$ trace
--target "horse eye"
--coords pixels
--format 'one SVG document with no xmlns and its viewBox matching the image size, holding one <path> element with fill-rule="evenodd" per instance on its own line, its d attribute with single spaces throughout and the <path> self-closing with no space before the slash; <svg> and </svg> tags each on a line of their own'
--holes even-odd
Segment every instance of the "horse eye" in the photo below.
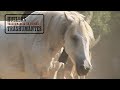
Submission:
<svg viewBox="0 0 120 90">
<path fill-rule="evenodd" d="M 79 40 L 77 35 L 73 35 L 75 36 L 72 36 L 72 40 L 76 42 Z"/>
<path fill-rule="evenodd" d="M 79 40 L 79 37 L 76 35 L 75 35 L 73 36 L 72 37 L 72 41 L 76 48 L 80 43 Z"/>
</svg>

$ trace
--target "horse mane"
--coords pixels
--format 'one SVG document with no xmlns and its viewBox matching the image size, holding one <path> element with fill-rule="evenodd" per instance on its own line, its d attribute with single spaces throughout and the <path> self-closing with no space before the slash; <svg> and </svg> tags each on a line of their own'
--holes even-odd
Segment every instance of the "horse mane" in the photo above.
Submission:
<svg viewBox="0 0 120 90">
<path fill-rule="evenodd" d="M 87 39 L 88 37 L 91 43 L 92 44 L 95 40 L 92 28 L 90 26 L 85 20 L 85 16 L 76 11 L 71 11 L 70 10 L 69 15 L 74 18 L 74 20 L 80 23 L 80 24 L 83 23 L 81 24 L 85 26 L 82 26 L 86 29 L 81 29 L 85 31 L 82 31 L 82 33 Z"/>
<path fill-rule="evenodd" d="M 93 42 L 95 41 L 94 34 L 93 34 L 93 31 L 89 24 L 85 21 L 85 16 L 76 11 L 65 11 L 60 13 L 61 13 L 67 12 L 69 16 L 71 16 L 74 19 L 74 21 L 76 21 L 78 23 L 82 24 L 82 25 L 85 29 L 82 29 L 82 34 L 83 34 L 83 36 L 85 36 L 86 38 L 89 38 L 90 41 Z M 48 21 L 47 20 L 46 27 L 49 27 L 49 25 L 53 17 L 52 17 L 52 14 L 50 14 L 50 16 L 48 16 L 49 12 L 46 11 L 35 11 L 35 12 L 33 12 L 32 14 L 42 14 L 43 13 L 45 15 Z M 33 21 L 39 18 L 36 18 L 34 16 L 32 17 L 32 16 L 29 15 L 27 18 L 29 21 Z M 64 14 L 61 14 L 64 15 Z M 30 16 L 30 17 L 29 16 Z M 34 17 L 34 18 L 33 17 Z M 84 30 L 84 31 L 83 31 Z"/>
</svg>

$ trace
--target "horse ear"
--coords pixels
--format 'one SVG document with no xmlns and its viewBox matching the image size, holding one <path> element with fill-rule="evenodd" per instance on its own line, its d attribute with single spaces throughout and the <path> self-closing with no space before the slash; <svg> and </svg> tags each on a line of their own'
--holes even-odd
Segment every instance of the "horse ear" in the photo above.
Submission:
<svg viewBox="0 0 120 90">
<path fill-rule="evenodd" d="M 70 13 L 65 11 L 64 14 L 66 19 L 69 25 L 70 24 L 72 23 L 74 19 L 71 17 Z"/>
</svg>

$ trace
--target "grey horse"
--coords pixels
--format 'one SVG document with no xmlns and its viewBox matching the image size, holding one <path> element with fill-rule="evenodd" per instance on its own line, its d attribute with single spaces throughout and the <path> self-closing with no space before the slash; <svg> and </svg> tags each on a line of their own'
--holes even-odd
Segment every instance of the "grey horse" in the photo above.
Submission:
<svg viewBox="0 0 120 90">
<path fill-rule="evenodd" d="M 64 47 L 67 54 L 70 58 L 74 66 L 76 71 L 79 76 L 83 76 L 87 74 L 90 70 L 92 68 L 90 55 L 90 51 L 89 51 L 92 45 L 95 41 L 94 36 L 92 30 L 90 26 L 84 19 L 82 15 L 76 12 L 58 11 L 37 11 L 32 13 L 33 14 L 44 14 L 45 18 L 44 29 L 44 34 L 31 35 L 29 34 L 12 35 L 14 34 L 9 35 L 4 33 L 4 22 L 0 22 L 1 26 L 0 41 L 0 67 L 0 73 L 1 77 L 7 77 L 5 73 L 9 73 L 8 76 L 11 72 L 16 73 L 20 72 L 24 72 L 29 75 L 35 74 L 34 78 L 38 78 L 35 76 L 40 76 L 41 68 L 42 67 L 46 68 L 47 67 L 48 67 L 50 61 L 61 48 L 62 47 Z M 40 22 L 41 18 L 36 15 L 29 15 L 26 19 L 27 22 L 32 22 L 36 21 Z M 32 73 L 30 74 L 29 74 L 28 73 Z"/>
</svg>

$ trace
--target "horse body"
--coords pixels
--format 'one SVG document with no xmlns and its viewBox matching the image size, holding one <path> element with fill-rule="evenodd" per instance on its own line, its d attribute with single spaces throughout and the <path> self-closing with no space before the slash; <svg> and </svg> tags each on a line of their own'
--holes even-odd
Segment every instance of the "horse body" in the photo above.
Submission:
<svg viewBox="0 0 120 90">
<path fill-rule="evenodd" d="M 1 26 L 0 35 L 0 72 L 15 72 L 22 71 L 37 72 L 39 73 L 41 69 L 42 65 L 46 67 L 47 68 L 46 64 L 47 65 L 48 65 L 52 57 L 55 55 L 62 45 L 63 35 L 64 32 L 62 32 L 64 27 L 61 27 L 62 23 L 63 23 L 62 18 L 61 20 L 63 14 L 60 14 L 60 12 L 33 12 L 36 14 L 44 14 L 45 16 L 45 21 L 44 34 L 5 34 L 4 29 L 4 21 L 2 21 L 0 22 Z M 40 17 L 36 17 L 39 15 L 30 16 L 26 18 L 26 21 L 31 22 L 35 22 L 40 21 Z M 45 15 L 47 14 L 45 13 L 51 13 L 49 14 Z M 36 69 L 38 70 L 34 70 L 34 68 Z"/>
<path fill-rule="evenodd" d="M 81 73 L 85 71 L 84 66 L 85 65 L 84 62 L 87 62 L 87 64 L 90 64 L 89 55 L 89 43 L 91 42 L 90 39 L 91 38 L 88 33 L 84 35 L 83 33 L 89 32 L 87 31 L 83 31 L 88 29 L 84 28 L 83 27 L 86 22 L 84 23 L 80 20 L 84 20 L 81 15 L 79 19 L 78 17 L 79 15 L 75 12 L 71 12 L 71 15 L 69 16 L 70 13 L 68 12 L 67 11 L 65 15 L 65 11 L 36 11 L 31 14 L 43 14 L 44 16 L 44 34 L 5 34 L 4 29 L 4 22 L 1 21 L 0 24 L 1 25 L 0 29 L 0 74 L 2 73 L 11 72 L 23 72 L 35 74 L 35 76 L 34 78 L 38 78 L 37 76 L 42 76 L 41 73 L 44 70 L 41 70 L 42 66 L 47 71 L 48 66 L 50 61 L 61 48 L 61 47 L 65 47 L 65 49 L 67 53 L 70 57 L 73 63 L 76 67 L 78 73 L 80 76 L 79 71 L 79 69 L 81 69 L 80 71 Z M 26 19 L 27 22 L 41 22 L 42 19 L 37 15 L 29 15 Z M 83 39 L 84 38 L 87 40 L 85 41 L 81 41 L 81 34 Z M 80 43 L 75 41 L 77 40 L 76 35 L 77 35 L 79 41 L 80 38 Z M 78 46 L 73 46 L 74 43 L 78 44 Z M 93 35 L 91 40 L 94 39 Z M 76 34 L 76 32 L 77 32 L 80 34 Z M 87 43 L 87 47 L 86 45 L 85 43 Z M 81 22 L 82 24 L 78 23 Z M 2 76 L 4 76 L 5 75 L 0 75 Z M 83 62 L 82 59 L 83 59 L 84 59 Z M 87 58 L 88 61 L 86 61 Z M 72 41 L 71 39 L 72 36 Z M 82 33 L 81 31 L 82 29 Z M 82 69 L 81 68 L 82 65 Z"/>
</svg>

